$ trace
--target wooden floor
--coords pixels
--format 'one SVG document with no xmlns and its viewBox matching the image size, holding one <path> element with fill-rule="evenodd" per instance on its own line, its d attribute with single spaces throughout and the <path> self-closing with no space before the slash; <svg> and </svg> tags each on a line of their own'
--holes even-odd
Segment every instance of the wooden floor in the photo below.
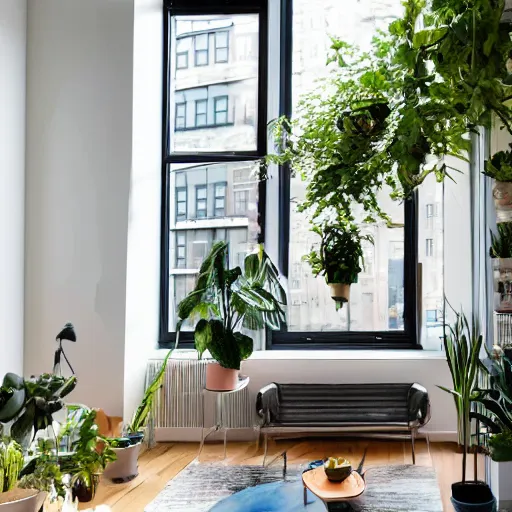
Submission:
<svg viewBox="0 0 512 512">
<path fill-rule="evenodd" d="M 170 443 L 158 445 L 153 449 L 142 454 L 139 460 L 139 476 L 131 482 L 117 485 L 105 480 L 100 483 L 97 495 L 93 503 L 81 505 L 81 510 L 89 510 L 101 504 L 109 507 L 99 507 L 97 511 L 128 512 L 143 512 L 145 506 L 164 488 L 166 484 L 196 457 L 198 448 L 197 443 Z M 332 455 L 343 456 L 354 462 L 359 462 L 365 447 L 368 447 L 365 467 L 380 465 L 412 463 L 409 442 L 399 441 L 310 439 L 304 440 L 299 439 L 273 442 L 269 444 L 270 459 L 287 450 L 289 464 L 305 462 Z M 426 442 L 419 440 L 417 444 L 416 454 L 417 464 L 435 467 L 441 491 L 445 511 L 453 511 L 450 503 L 451 483 L 461 479 L 461 455 L 456 453 L 456 445 L 449 443 L 431 443 L 429 450 Z M 228 443 L 227 459 L 223 462 L 232 465 L 262 463 L 262 450 L 256 451 L 255 443 Z M 201 455 L 201 462 L 222 461 L 222 444 L 207 444 Z M 479 462 L 479 477 L 483 479 L 483 457 Z M 472 456 L 469 462 L 473 465 Z M 472 468 L 469 476 L 473 474 Z"/>
</svg>

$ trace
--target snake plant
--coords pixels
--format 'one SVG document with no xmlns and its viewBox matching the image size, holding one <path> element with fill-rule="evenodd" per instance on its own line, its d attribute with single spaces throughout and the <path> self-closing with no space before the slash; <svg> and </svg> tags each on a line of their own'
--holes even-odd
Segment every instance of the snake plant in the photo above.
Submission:
<svg viewBox="0 0 512 512">
<path fill-rule="evenodd" d="M 449 331 L 444 340 L 444 346 L 453 385 L 452 389 L 441 386 L 439 388 L 453 395 L 457 413 L 458 423 L 459 444 L 463 445 L 463 454 L 462 481 L 466 482 L 466 458 L 471 435 L 470 428 L 471 414 L 471 404 L 478 396 L 477 388 L 479 371 L 481 364 L 479 357 L 482 346 L 483 339 L 477 319 L 474 315 L 470 324 L 464 313 L 456 313 L 456 322 L 449 327 Z"/>
<path fill-rule="evenodd" d="M 24 462 L 23 452 L 21 446 L 14 440 L 5 439 L 0 442 L 0 492 L 6 492 L 12 489 L 15 485 L 18 479 L 19 474 L 23 466 Z"/>
</svg>

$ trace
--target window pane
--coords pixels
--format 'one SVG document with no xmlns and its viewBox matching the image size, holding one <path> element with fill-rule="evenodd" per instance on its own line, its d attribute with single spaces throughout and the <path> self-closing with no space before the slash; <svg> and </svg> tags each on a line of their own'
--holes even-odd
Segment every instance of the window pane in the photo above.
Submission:
<svg viewBox="0 0 512 512">
<path fill-rule="evenodd" d="M 386 190 L 380 195 L 381 205 L 392 218 L 397 227 L 389 228 L 383 223 L 375 225 L 361 225 L 362 229 L 374 237 L 375 245 L 364 244 L 365 268 L 359 276 L 358 283 L 352 285 L 350 302 L 337 312 L 324 277 L 313 277 L 310 266 L 301 260 L 319 240 L 310 230 L 307 215 L 297 212 L 296 205 L 304 196 L 305 184 L 298 178 L 292 178 L 290 194 L 291 200 L 289 256 L 289 282 L 290 304 L 288 310 L 288 330 L 293 331 L 330 331 L 339 330 L 366 331 L 403 330 L 404 292 L 404 205 L 391 201 Z M 362 0 L 358 2 L 345 2 L 294 0 L 293 33 L 301 36 L 293 38 L 293 102 L 295 106 L 301 95 L 314 89 L 316 79 L 327 74 L 326 59 L 331 43 L 329 34 L 334 34 L 343 40 L 354 43 L 363 48 L 367 48 L 377 28 L 384 28 L 394 16 L 401 13 L 401 0 Z M 356 211 L 356 219 L 363 220 L 363 211 Z"/>
<path fill-rule="evenodd" d="M 202 152 L 253 151 L 257 149 L 258 63 L 259 17 L 255 14 L 221 16 L 176 16 L 172 18 L 171 37 L 178 38 L 171 42 L 171 50 L 175 56 L 177 64 L 170 81 L 170 109 L 177 101 L 187 104 L 185 120 L 176 120 L 170 130 L 169 146 L 172 152 Z M 240 38 L 247 52 L 237 52 L 236 57 L 228 60 L 230 42 L 236 49 Z M 188 67 L 184 68 L 184 58 L 178 55 L 184 48 L 190 49 Z M 218 97 L 225 98 L 216 105 L 214 101 Z M 246 111 L 251 113 L 248 123 L 246 116 Z M 189 47 L 183 42 L 188 40 Z M 215 64 L 222 61 L 222 65 Z"/>
<path fill-rule="evenodd" d="M 188 291 L 193 289 L 196 273 L 205 257 L 215 241 L 224 240 L 229 243 L 229 252 L 230 266 L 236 266 L 245 255 L 256 247 L 259 230 L 257 201 L 258 183 L 251 177 L 253 163 L 248 162 L 197 165 L 189 164 L 173 164 L 169 166 L 171 190 L 170 233 L 169 259 L 170 263 L 170 305 L 169 328 L 173 332 L 176 322 L 175 309 L 178 299 L 182 299 Z M 243 216 L 234 214 L 234 193 L 240 183 L 234 179 L 234 175 L 246 177 L 243 184 L 246 189 L 243 191 L 247 198 L 247 204 Z M 178 199 L 178 192 L 180 197 L 190 197 L 186 219 L 174 216 L 174 203 L 179 209 L 182 204 Z M 186 190 L 177 192 L 175 185 L 176 180 L 186 183 Z"/>
</svg>

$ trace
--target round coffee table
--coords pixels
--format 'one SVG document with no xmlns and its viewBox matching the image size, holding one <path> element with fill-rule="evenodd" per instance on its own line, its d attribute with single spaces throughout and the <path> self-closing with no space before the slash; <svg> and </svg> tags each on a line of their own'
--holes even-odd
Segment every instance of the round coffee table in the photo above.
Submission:
<svg viewBox="0 0 512 512">
<path fill-rule="evenodd" d="M 324 503 L 328 510 L 332 510 L 330 505 L 336 504 L 336 509 L 339 509 L 338 504 L 352 500 L 361 495 L 365 491 L 366 485 L 364 480 L 359 473 L 353 471 L 349 477 L 342 482 L 333 482 L 329 481 L 325 473 L 323 466 L 303 472 L 302 479 L 304 490 L 304 505 L 307 501 L 307 491 L 308 489 Z"/>
</svg>

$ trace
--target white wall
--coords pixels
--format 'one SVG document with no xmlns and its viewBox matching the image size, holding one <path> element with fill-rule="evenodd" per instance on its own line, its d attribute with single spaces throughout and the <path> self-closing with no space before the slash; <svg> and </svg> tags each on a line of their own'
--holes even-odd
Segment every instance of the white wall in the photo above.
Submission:
<svg viewBox="0 0 512 512">
<path fill-rule="evenodd" d="M 80 380 L 72 400 L 103 408 L 111 415 L 121 415 L 123 406 L 128 209 L 132 148 L 133 10 L 133 0 L 28 0 L 26 204 L 25 374 L 38 373 L 52 368 L 55 335 L 66 321 L 74 322 L 79 342 L 65 347 Z"/>
<path fill-rule="evenodd" d="M 133 95 L 133 162 L 129 212 L 126 308 L 125 372 L 124 383 L 124 417 L 129 420 L 142 397 L 147 361 L 155 347 L 159 332 L 160 288 L 161 153 L 162 85 L 162 51 L 163 45 L 162 22 L 162 0 L 135 0 Z"/>
<path fill-rule="evenodd" d="M 0 5 L 0 249 L 0 380 L 7 371 L 23 373 L 23 336 L 24 240 L 25 126 L 25 104 L 27 5 L 26 0 L 1 0 Z"/>
</svg>

